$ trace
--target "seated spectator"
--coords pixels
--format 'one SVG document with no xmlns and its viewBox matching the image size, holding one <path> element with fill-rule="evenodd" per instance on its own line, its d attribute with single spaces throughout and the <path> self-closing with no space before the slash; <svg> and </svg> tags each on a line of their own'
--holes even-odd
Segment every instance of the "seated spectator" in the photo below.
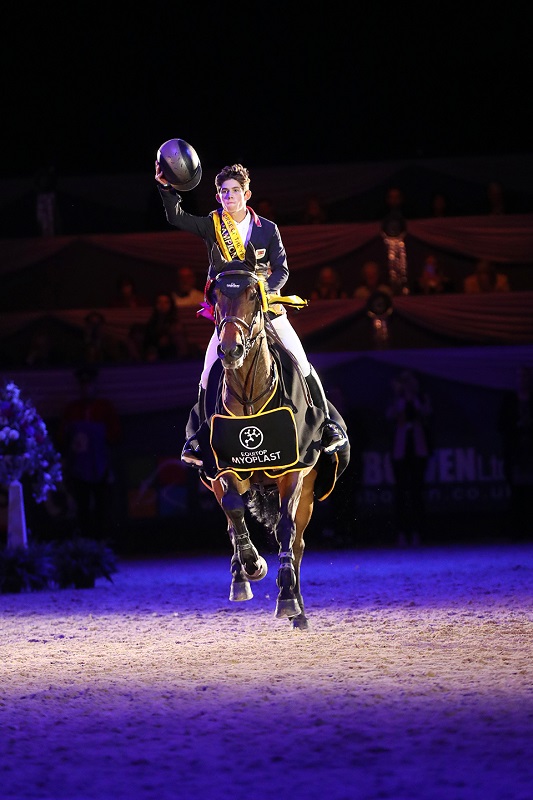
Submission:
<svg viewBox="0 0 533 800">
<path fill-rule="evenodd" d="M 414 216 L 412 208 L 409 208 L 403 190 L 397 186 L 391 186 L 387 188 L 384 201 L 384 210 L 381 215 L 382 221 L 382 231 L 386 236 L 393 237 L 401 236 L 406 233 L 407 225 L 407 219 Z"/>
<path fill-rule="evenodd" d="M 490 215 L 501 215 L 507 212 L 505 196 L 502 184 L 497 181 L 490 181 L 486 188 L 487 212 Z"/>
<path fill-rule="evenodd" d="M 130 308 L 147 307 L 151 304 L 148 299 L 138 294 L 134 281 L 128 277 L 120 277 L 117 282 L 117 291 L 110 303 L 110 307 L 117 308 Z"/>
<path fill-rule="evenodd" d="M 446 195 L 441 192 L 437 192 L 432 195 L 430 206 L 430 216 L 436 218 L 446 217 L 451 215 L 450 203 Z"/>
<path fill-rule="evenodd" d="M 267 197 L 261 197 L 254 205 L 254 209 L 258 215 L 267 219 L 276 223 L 277 219 L 277 214 L 276 209 L 273 202 L 271 198 Z"/>
<path fill-rule="evenodd" d="M 328 220 L 328 214 L 325 208 L 317 196 L 312 195 L 307 198 L 302 218 L 302 223 L 307 225 L 312 224 L 325 224 Z"/>
<path fill-rule="evenodd" d="M 106 319 L 101 312 L 94 310 L 88 313 L 84 319 L 83 346 L 83 362 L 90 364 L 118 361 L 122 359 L 123 354 L 118 340 L 107 331 L 106 324 Z"/>
<path fill-rule="evenodd" d="M 341 280 L 339 274 L 333 267 L 325 266 L 320 270 L 318 278 L 314 288 L 311 293 L 310 298 L 312 300 L 344 299 L 348 297 L 348 293 L 341 288 Z"/>
<path fill-rule="evenodd" d="M 138 362 L 142 362 L 146 360 L 145 345 L 145 324 L 137 322 L 132 324 L 129 328 L 126 342 L 127 356 L 127 361 Z"/>
<path fill-rule="evenodd" d="M 435 255 L 429 254 L 425 260 L 422 272 L 415 285 L 415 293 L 427 295 L 434 294 L 440 294 L 453 292 L 454 288 L 451 280 L 444 272 Z"/>
<path fill-rule="evenodd" d="M 29 344 L 28 351 L 23 362 L 29 367 L 34 367 L 39 368 L 52 366 L 60 363 L 60 360 L 57 343 L 50 328 L 44 323 L 34 331 Z"/>
<path fill-rule="evenodd" d="M 204 300 L 204 293 L 196 287 L 196 277 L 192 268 L 184 266 L 179 268 L 177 274 L 177 288 L 172 294 L 173 299 L 176 306 L 192 306 L 200 305 Z"/>
<path fill-rule="evenodd" d="M 146 324 L 144 335 L 144 350 L 146 360 L 153 361 L 183 358 L 189 356 L 189 349 L 185 331 L 181 322 L 178 309 L 170 292 L 160 292 L 156 297 L 151 315 Z"/>
<path fill-rule="evenodd" d="M 478 293 L 509 292 L 510 288 L 507 276 L 505 274 L 497 272 L 495 265 L 487 259 L 479 259 L 476 265 L 475 272 L 464 279 L 464 293 Z"/>
<path fill-rule="evenodd" d="M 376 261 L 369 260 L 362 265 L 361 272 L 361 283 L 354 289 L 353 298 L 367 299 L 376 292 L 383 292 L 392 296 L 392 291 L 390 287 L 382 277 L 382 273 L 380 265 Z"/>
</svg>

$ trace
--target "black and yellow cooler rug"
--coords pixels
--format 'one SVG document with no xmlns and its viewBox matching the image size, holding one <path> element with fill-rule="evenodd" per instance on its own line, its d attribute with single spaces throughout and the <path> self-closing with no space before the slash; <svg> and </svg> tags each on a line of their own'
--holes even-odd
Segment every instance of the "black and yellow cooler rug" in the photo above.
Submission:
<svg viewBox="0 0 533 800">
<path fill-rule="evenodd" d="M 206 421 L 202 424 L 197 437 L 202 451 L 204 463 L 203 474 L 211 481 L 222 473 L 232 471 L 242 479 L 249 478 L 255 470 L 263 470 L 268 477 L 275 478 L 287 472 L 317 465 L 318 475 L 315 493 L 319 499 L 329 493 L 349 460 L 349 445 L 333 457 L 321 454 L 321 432 L 325 419 L 323 411 L 316 406 L 309 406 L 300 378 L 288 356 L 276 353 L 281 378 L 276 393 L 262 413 L 243 417 L 233 417 L 228 415 L 221 402 L 223 372 L 222 363 L 218 362 L 212 367 L 206 397 Z M 331 408 L 336 420 L 343 426 L 344 422 L 336 410 Z"/>
</svg>

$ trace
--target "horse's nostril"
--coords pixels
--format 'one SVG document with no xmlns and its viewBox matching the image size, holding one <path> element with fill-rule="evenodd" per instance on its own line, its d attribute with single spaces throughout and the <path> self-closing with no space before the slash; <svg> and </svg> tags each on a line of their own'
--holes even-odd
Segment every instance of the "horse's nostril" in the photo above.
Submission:
<svg viewBox="0 0 533 800">
<path fill-rule="evenodd" d="M 217 350 L 218 357 L 225 360 L 234 362 L 239 360 L 243 357 L 244 353 L 244 348 L 241 344 L 236 344 L 232 346 L 227 349 L 224 348 L 222 344 L 219 344 Z"/>
<path fill-rule="evenodd" d="M 241 345 L 236 345 L 231 348 L 225 355 L 232 360 L 236 361 L 243 356 L 244 350 Z"/>
</svg>

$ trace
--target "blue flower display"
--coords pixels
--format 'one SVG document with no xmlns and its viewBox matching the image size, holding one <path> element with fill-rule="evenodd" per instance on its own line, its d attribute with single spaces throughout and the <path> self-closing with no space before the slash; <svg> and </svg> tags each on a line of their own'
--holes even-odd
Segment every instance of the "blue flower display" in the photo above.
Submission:
<svg viewBox="0 0 533 800">
<path fill-rule="evenodd" d="M 7 382 L 0 392 L 0 485 L 7 488 L 13 481 L 20 481 L 23 476 L 28 476 L 33 496 L 38 503 L 45 501 L 49 492 L 55 489 L 62 480 L 61 457 L 54 447 L 44 422 L 30 402 L 21 398 L 19 388 L 12 382 Z"/>
</svg>

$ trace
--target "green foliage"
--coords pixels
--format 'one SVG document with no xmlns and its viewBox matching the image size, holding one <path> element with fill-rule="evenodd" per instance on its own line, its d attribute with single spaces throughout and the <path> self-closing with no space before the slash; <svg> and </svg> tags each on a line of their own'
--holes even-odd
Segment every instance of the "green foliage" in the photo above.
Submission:
<svg viewBox="0 0 533 800">
<path fill-rule="evenodd" d="M 105 543 L 82 537 L 44 544 L 31 544 L 26 548 L 7 548 L 0 552 L 0 593 L 15 593 L 57 588 L 93 588 L 97 578 L 104 578 L 112 582 L 112 575 L 118 571 L 117 560 L 113 551 Z"/>
<path fill-rule="evenodd" d="M 55 544 L 54 550 L 55 572 L 55 581 L 60 588 L 67 588 L 71 586 L 79 588 L 91 588 L 97 578 L 104 578 L 112 582 L 112 574 L 116 573 L 118 569 L 115 554 L 106 543 L 88 538 L 76 537 Z"/>
<path fill-rule="evenodd" d="M 7 548 L 0 552 L 0 593 L 14 593 L 41 590 L 48 588 L 54 579 L 55 573 L 55 566 L 52 544 L 39 544 L 28 547 Z"/>
</svg>

